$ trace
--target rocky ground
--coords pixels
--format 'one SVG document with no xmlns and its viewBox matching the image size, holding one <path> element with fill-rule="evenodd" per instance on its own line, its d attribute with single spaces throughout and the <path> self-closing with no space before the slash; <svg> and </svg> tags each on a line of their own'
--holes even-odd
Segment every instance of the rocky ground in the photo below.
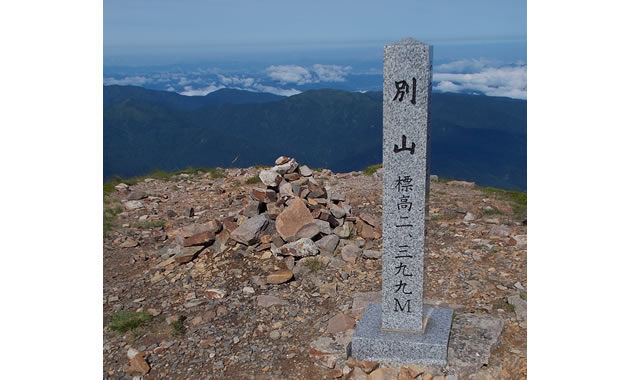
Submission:
<svg viewBox="0 0 630 380">
<path fill-rule="evenodd" d="M 504 193 L 484 190 L 471 183 L 432 178 L 427 217 L 428 234 L 425 258 L 425 302 L 450 306 L 455 310 L 446 369 L 358 361 L 346 353 L 355 325 L 367 303 L 379 300 L 381 283 L 381 173 L 369 175 L 359 172 L 336 174 L 326 170 L 314 171 L 287 158 L 280 158 L 274 168 L 253 168 L 183 174 L 166 179 L 146 179 L 129 186 L 121 184 L 104 196 L 104 236 L 103 378 L 141 378 L 317 379 L 328 378 L 375 379 L 518 379 L 526 377 L 526 288 L 526 217 L 522 208 Z M 127 311 L 142 317 L 142 322 L 122 332 L 111 322 Z"/>
</svg>

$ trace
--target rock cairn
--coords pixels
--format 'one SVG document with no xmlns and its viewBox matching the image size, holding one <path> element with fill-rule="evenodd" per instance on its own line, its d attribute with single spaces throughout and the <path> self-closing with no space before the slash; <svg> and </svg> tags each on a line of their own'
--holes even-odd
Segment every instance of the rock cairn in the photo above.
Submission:
<svg viewBox="0 0 630 380">
<path fill-rule="evenodd" d="M 246 251 L 255 252 L 269 250 L 276 256 L 286 257 L 287 271 L 270 275 L 268 283 L 282 283 L 304 272 L 307 264 L 305 258 L 314 256 L 325 265 L 329 260 L 320 256 L 332 257 L 339 253 L 344 262 L 354 263 L 359 256 L 371 259 L 380 258 L 380 250 L 361 250 L 356 245 L 348 246 L 340 244 L 340 240 L 359 237 L 363 241 L 375 241 L 381 237 L 380 219 L 368 214 L 354 215 L 345 195 L 332 191 L 314 178 L 313 171 L 307 165 L 301 165 L 293 158 L 282 156 L 276 159 L 273 167 L 261 170 L 259 174 L 261 185 L 251 190 L 244 206 L 237 214 L 203 224 L 188 225 L 176 232 L 175 242 L 159 251 L 159 255 L 171 262 L 182 264 L 191 261 L 208 249 L 210 254 L 217 254 L 225 250 L 230 239 L 247 247 Z"/>
</svg>

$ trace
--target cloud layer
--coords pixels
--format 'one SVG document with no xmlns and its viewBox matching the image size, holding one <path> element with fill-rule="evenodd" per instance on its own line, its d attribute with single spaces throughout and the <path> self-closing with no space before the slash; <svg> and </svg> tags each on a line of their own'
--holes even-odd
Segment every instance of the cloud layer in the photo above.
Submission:
<svg viewBox="0 0 630 380">
<path fill-rule="evenodd" d="M 433 76 L 433 81 L 435 82 L 434 89 L 441 92 L 472 92 L 481 93 L 490 96 L 502 96 L 520 99 L 526 99 L 527 95 L 527 68 L 525 64 L 507 65 L 496 67 L 491 67 L 497 63 L 481 60 L 462 60 L 436 66 Z"/>
<path fill-rule="evenodd" d="M 273 65 L 266 68 L 266 73 L 269 78 L 282 84 L 286 84 L 291 83 L 299 85 L 322 82 L 344 82 L 347 76 L 352 70 L 351 66 L 330 65 L 318 64 L 314 64 L 309 68 L 297 65 Z"/>
</svg>

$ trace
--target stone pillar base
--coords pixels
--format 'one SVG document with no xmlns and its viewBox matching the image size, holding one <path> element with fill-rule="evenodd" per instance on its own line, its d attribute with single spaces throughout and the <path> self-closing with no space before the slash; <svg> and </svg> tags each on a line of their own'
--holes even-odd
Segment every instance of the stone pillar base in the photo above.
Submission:
<svg viewBox="0 0 630 380">
<path fill-rule="evenodd" d="M 408 364 L 431 365 L 445 367 L 447 363 L 447 349 L 452 319 L 453 309 L 424 305 L 423 314 L 428 318 L 423 334 L 417 333 L 395 332 L 386 332 L 381 330 L 381 304 L 369 304 L 358 324 L 352 339 L 351 352 L 352 356 L 360 360 Z"/>
</svg>

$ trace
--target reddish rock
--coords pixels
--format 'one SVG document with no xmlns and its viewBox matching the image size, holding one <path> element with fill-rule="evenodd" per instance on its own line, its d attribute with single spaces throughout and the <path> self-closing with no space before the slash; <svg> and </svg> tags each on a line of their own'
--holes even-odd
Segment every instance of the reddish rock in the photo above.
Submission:
<svg viewBox="0 0 630 380">
<path fill-rule="evenodd" d="M 280 156 L 275 160 L 275 164 L 278 165 L 282 165 L 290 161 L 290 158 L 285 156 Z"/>
<path fill-rule="evenodd" d="M 296 172 L 292 172 L 294 173 L 288 173 L 284 175 L 284 179 L 288 181 L 294 181 L 300 179 L 300 174 Z"/>
<path fill-rule="evenodd" d="M 373 240 L 378 239 L 382 236 L 381 232 L 367 223 L 363 222 L 360 218 L 356 222 L 356 226 L 358 234 L 363 238 L 367 240 Z"/>
<path fill-rule="evenodd" d="M 399 369 L 393 368 L 379 368 L 374 371 L 368 376 L 368 380 L 397 380 L 398 370 Z"/>
<path fill-rule="evenodd" d="M 266 278 L 267 283 L 272 284 L 280 284 L 289 281 L 293 276 L 293 275 L 292 271 L 288 270 L 279 270 L 268 275 Z"/>
<path fill-rule="evenodd" d="M 346 365 L 353 368 L 356 367 L 360 368 L 364 373 L 368 374 L 372 372 L 379 367 L 379 363 L 378 362 L 370 361 L 365 361 L 359 360 L 353 357 L 351 357 L 346 361 Z"/>
<path fill-rule="evenodd" d="M 341 378 L 343 375 L 343 371 L 339 369 L 335 369 L 328 372 L 328 373 L 326 376 L 327 379 L 332 379 Z"/>
<path fill-rule="evenodd" d="M 370 225 L 373 227 L 380 227 L 381 223 L 381 219 L 371 214 L 368 214 L 364 212 L 362 212 L 359 216 L 361 220 Z"/>
<path fill-rule="evenodd" d="M 355 323 L 355 319 L 344 314 L 340 313 L 334 317 L 329 320 L 327 328 L 327 332 L 331 334 L 335 334 L 341 332 L 354 328 Z"/>
<path fill-rule="evenodd" d="M 129 360 L 129 368 L 125 371 L 130 374 L 137 374 L 144 375 L 146 374 L 151 370 L 148 364 L 144 358 L 144 353 L 140 351 L 130 348 L 127 353 L 127 357 Z"/>
<path fill-rule="evenodd" d="M 184 247 L 196 246 L 203 245 L 208 245 L 212 243 L 216 237 L 215 233 L 211 231 L 200 232 L 189 237 L 185 237 L 183 243 Z"/>
<path fill-rule="evenodd" d="M 251 197 L 255 200 L 265 203 L 276 202 L 277 198 L 275 191 L 268 189 L 254 188 L 251 192 Z"/>
<path fill-rule="evenodd" d="M 335 367 L 337 360 L 333 354 L 324 352 L 311 348 L 309 352 L 309 358 L 316 364 L 328 368 L 332 369 Z"/>
<path fill-rule="evenodd" d="M 260 307 L 268 307 L 274 305 L 287 305 L 288 303 L 287 301 L 278 297 L 270 295 L 260 295 L 258 296 L 257 297 L 257 305 Z"/>
<path fill-rule="evenodd" d="M 326 189 L 322 186 L 309 181 L 308 184 L 308 188 L 310 192 L 307 196 L 309 198 L 326 198 L 327 194 Z"/>
<path fill-rule="evenodd" d="M 398 375 L 398 380 L 411 380 L 415 379 L 424 372 L 426 372 L 424 368 L 416 365 L 413 365 L 409 366 L 405 366 L 400 368 L 400 371 Z"/>
<path fill-rule="evenodd" d="M 314 223 L 314 219 L 311 215 L 310 212 L 301 199 L 294 199 L 292 203 L 276 218 L 276 229 L 282 238 L 286 241 L 292 241 L 296 239 L 298 231 L 307 224 Z"/>
<path fill-rule="evenodd" d="M 184 247 L 181 252 L 174 256 L 175 261 L 181 264 L 190 262 L 200 254 L 206 247 L 200 246 L 192 246 L 190 247 Z"/>
</svg>

